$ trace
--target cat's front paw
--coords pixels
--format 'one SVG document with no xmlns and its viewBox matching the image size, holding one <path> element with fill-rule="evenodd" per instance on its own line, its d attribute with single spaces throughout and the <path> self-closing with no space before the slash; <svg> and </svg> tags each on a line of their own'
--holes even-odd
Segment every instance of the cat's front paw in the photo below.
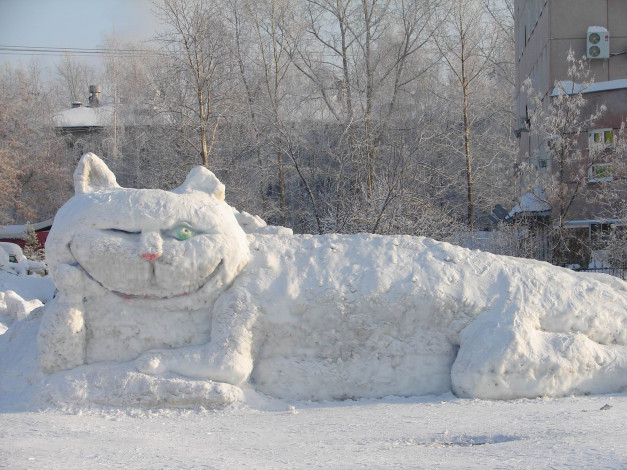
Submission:
<svg viewBox="0 0 627 470">
<path fill-rule="evenodd" d="M 163 375 L 167 370 L 165 353 L 157 351 L 152 351 L 143 354 L 135 360 L 135 367 L 140 372 L 151 375 Z"/>
<path fill-rule="evenodd" d="M 81 299 L 82 297 L 82 289 L 84 277 L 84 272 L 77 266 L 66 264 L 61 264 L 55 269 L 54 276 L 54 281 L 57 289 L 67 297 L 73 297 L 77 291 L 81 292 Z"/>
</svg>

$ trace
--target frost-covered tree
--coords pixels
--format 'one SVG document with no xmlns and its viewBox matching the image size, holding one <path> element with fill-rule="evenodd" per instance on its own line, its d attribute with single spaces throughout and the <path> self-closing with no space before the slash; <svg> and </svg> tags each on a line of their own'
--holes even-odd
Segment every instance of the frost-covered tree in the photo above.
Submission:
<svg viewBox="0 0 627 470">
<path fill-rule="evenodd" d="M 481 141 L 479 123 L 484 114 L 479 111 L 485 107 L 483 103 L 479 104 L 479 99 L 489 97 L 486 87 L 490 82 L 489 78 L 493 71 L 493 57 L 502 40 L 502 30 L 495 25 L 483 4 L 478 0 L 452 0 L 444 3 L 447 8 L 440 10 L 441 18 L 437 33 L 434 38 L 450 78 L 450 83 L 454 88 L 461 127 L 461 139 L 456 139 L 457 135 L 453 135 L 451 151 L 458 155 L 462 161 L 465 180 L 466 198 L 466 219 L 470 233 L 474 230 L 476 207 L 476 172 L 479 165 L 476 144 Z"/>
<path fill-rule="evenodd" d="M 388 169 L 414 161 L 416 149 L 406 145 L 414 140 L 408 128 L 406 144 L 401 147 L 393 143 L 394 127 L 407 125 L 409 116 L 417 111 L 407 104 L 415 102 L 411 95 L 419 78 L 429 71 L 435 59 L 428 50 L 430 31 L 427 25 L 437 4 L 426 0 L 396 1 L 349 0 L 340 2 L 318 0 L 303 3 L 299 16 L 302 34 L 293 44 L 292 56 L 295 66 L 308 79 L 304 97 L 311 111 L 311 120 L 327 120 L 325 157 L 335 171 L 319 176 L 330 180 L 328 186 L 333 192 L 333 200 L 320 201 L 330 209 L 321 217 L 328 221 L 323 224 L 339 231 L 372 231 L 381 229 L 380 217 L 389 214 L 390 189 L 398 190 L 405 178 L 390 185 Z"/>
<path fill-rule="evenodd" d="M 37 234 L 31 224 L 27 222 L 26 227 L 26 234 L 25 245 L 23 251 L 24 256 L 29 259 L 35 261 L 43 261 L 45 258 L 45 252 L 38 239 Z"/>
<path fill-rule="evenodd" d="M 51 97 L 55 100 L 57 105 L 61 107 L 67 107 L 73 102 L 81 102 L 85 104 L 89 84 L 95 84 L 96 75 L 96 71 L 84 61 L 67 52 L 58 62 L 55 66 L 55 73 L 53 85 L 55 95 Z"/>
<path fill-rule="evenodd" d="M 574 256 L 573 250 L 584 241 L 574 238 L 572 230 L 568 230 L 566 225 L 576 201 L 594 198 L 597 192 L 596 188 L 588 184 L 590 168 L 602 158 L 603 152 L 600 148 L 591 147 L 588 152 L 584 151 L 588 147 L 581 142 L 587 142 L 587 131 L 592 128 L 605 111 L 604 105 L 590 110 L 583 92 L 591 85 L 588 63 L 585 59 L 576 59 L 572 50 L 568 54 L 568 81 L 557 82 L 553 93 L 546 99 L 529 91 L 532 111 L 530 117 L 531 132 L 547 149 L 550 159 L 550 170 L 538 177 L 547 197 L 547 203 L 551 205 L 552 222 L 551 239 L 554 263 L 563 264 Z"/>
<path fill-rule="evenodd" d="M 506 39 L 494 47 L 464 55 L 464 72 L 472 72 L 477 64 L 482 71 L 469 83 L 467 127 L 463 121 L 463 87 L 457 79 L 456 45 L 451 40 L 454 2 L 434 2 L 430 0 L 309 0 L 303 3 L 287 0 L 216 0 L 167 0 L 154 3 L 167 29 L 155 42 L 155 54 L 120 54 L 109 56 L 90 84 L 102 85 L 102 102 L 115 104 L 117 123 L 76 141 L 73 149 L 64 151 L 71 166 L 82 151 L 93 151 L 102 156 L 115 171 L 124 186 L 170 188 L 178 184 L 193 164 L 208 164 L 229 189 L 228 198 L 233 205 L 299 232 L 352 232 L 405 233 L 460 240 L 459 232 L 468 230 L 469 211 L 468 194 L 472 194 L 472 228 L 486 226 L 482 217 L 496 204 L 515 199 L 511 176 L 511 86 L 507 11 L 498 9 L 499 1 L 479 0 L 469 5 L 481 12 L 483 32 L 494 31 Z M 65 97 L 74 96 L 74 78 L 83 68 L 80 59 L 66 58 L 55 84 Z M 114 38 L 107 42 L 111 49 L 149 49 L 115 42 Z M 451 69 L 437 46 L 446 50 Z M 464 141 L 470 131 L 469 154 Z M 469 32 L 465 44 L 472 49 Z"/>
<path fill-rule="evenodd" d="M 49 96 L 40 75 L 40 70 L 34 62 L 29 67 L 5 65 L 0 69 L 0 175 L 0 223 L 22 223 L 28 220 L 41 220 L 51 217 L 70 194 L 71 168 L 73 162 L 66 162 L 63 142 L 54 131 L 52 124 L 52 109 L 49 104 Z"/>
<path fill-rule="evenodd" d="M 240 67 L 240 77 L 246 91 L 251 118 L 257 131 L 264 130 L 263 144 L 258 144 L 259 157 L 276 169 L 271 177 L 276 183 L 276 190 L 278 201 L 278 222 L 284 225 L 288 217 L 286 202 L 286 166 L 284 159 L 290 155 L 284 137 L 287 121 L 295 120 L 290 82 L 293 77 L 293 70 L 288 41 L 294 24 L 292 2 L 281 0 L 265 0 L 256 2 L 241 2 L 242 13 L 239 18 L 247 23 L 251 30 L 248 37 L 248 63 L 244 65 L 244 59 L 241 48 L 242 32 L 240 25 L 235 29 L 238 59 Z M 246 70 L 256 73 L 253 77 L 247 75 Z"/>
<path fill-rule="evenodd" d="M 230 37 L 224 23 L 223 4 L 217 1 L 208 2 L 201 0 L 166 0 L 153 2 L 159 17 L 166 28 L 165 32 L 159 35 L 158 40 L 169 56 L 162 63 L 162 67 L 167 70 L 168 91 L 164 96 L 163 106 L 170 112 L 178 115 L 181 123 L 190 132 L 187 141 L 198 153 L 204 166 L 209 167 L 211 162 L 218 129 L 228 110 L 228 104 L 224 99 L 231 90 L 229 83 L 234 77 L 233 72 L 231 50 L 228 43 Z"/>
</svg>

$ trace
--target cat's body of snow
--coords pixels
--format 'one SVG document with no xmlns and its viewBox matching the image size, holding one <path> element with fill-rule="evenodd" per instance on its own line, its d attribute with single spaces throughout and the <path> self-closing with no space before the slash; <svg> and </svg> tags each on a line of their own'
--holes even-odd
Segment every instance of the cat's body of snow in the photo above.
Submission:
<svg viewBox="0 0 627 470">
<path fill-rule="evenodd" d="M 113 175 L 96 156 L 84 155 L 74 176 L 78 194 L 59 211 L 46 250 L 60 293 L 46 309 L 38 337 L 40 367 L 49 374 L 107 360 L 132 364 L 138 370 L 133 379 L 159 376 L 187 388 L 200 379 L 239 385 L 249 380 L 257 389 L 273 396 L 312 399 L 442 393 L 452 388 L 461 395 L 502 398 L 608 390 L 627 385 L 625 345 L 627 341 L 627 288 L 618 280 L 611 286 L 544 264 L 499 257 L 421 238 L 405 236 L 340 235 L 312 236 L 245 234 L 231 209 L 224 201 L 224 187 L 209 171 L 195 168 L 183 185 L 173 192 L 118 188 Z M 593 301 L 572 302 L 578 291 L 597 291 Z M 538 293 L 531 298 L 521 299 L 529 291 Z"/>
</svg>

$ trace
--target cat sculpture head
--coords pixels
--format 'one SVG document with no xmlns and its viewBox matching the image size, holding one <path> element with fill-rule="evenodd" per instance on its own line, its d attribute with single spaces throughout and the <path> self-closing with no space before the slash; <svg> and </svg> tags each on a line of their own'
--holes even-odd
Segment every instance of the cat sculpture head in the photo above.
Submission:
<svg viewBox="0 0 627 470">
<path fill-rule="evenodd" d="M 58 212 L 46 244 L 47 260 L 55 281 L 55 269 L 64 264 L 80 267 L 90 279 L 106 290 L 127 299 L 169 299 L 198 293 L 218 293 L 228 286 L 246 264 L 250 255 L 245 234 L 236 220 L 232 209 L 224 200 L 224 186 L 206 167 L 193 168 L 184 183 L 173 191 L 122 188 L 117 183 L 114 175 L 102 160 L 91 152 L 82 157 L 74 174 L 75 194 Z"/>
</svg>

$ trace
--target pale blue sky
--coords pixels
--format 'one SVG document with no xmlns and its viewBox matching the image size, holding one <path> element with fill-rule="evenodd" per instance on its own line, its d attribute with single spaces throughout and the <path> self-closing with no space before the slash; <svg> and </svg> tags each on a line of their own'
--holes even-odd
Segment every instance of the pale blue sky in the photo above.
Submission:
<svg viewBox="0 0 627 470">
<path fill-rule="evenodd" d="M 102 46 L 104 34 L 110 35 L 114 33 L 122 41 L 129 40 L 140 41 L 149 39 L 155 35 L 159 24 L 152 14 L 152 5 L 150 0 L 0 0 L 0 46 L 60 47 L 67 48 L 93 48 Z M 21 56 L 0 54 L 0 63 L 10 60 L 14 62 L 19 58 L 25 65 L 31 60 L 31 56 L 25 55 Z M 45 67 L 54 62 L 54 57 L 37 56 Z"/>
</svg>

